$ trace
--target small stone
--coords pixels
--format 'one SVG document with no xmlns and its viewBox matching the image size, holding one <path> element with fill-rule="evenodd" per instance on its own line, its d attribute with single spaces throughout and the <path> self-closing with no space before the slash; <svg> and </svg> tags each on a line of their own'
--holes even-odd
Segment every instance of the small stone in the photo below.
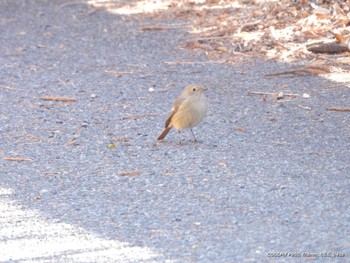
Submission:
<svg viewBox="0 0 350 263">
<path fill-rule="evenodd" d="M 308 99 L 311 97 L 309 94 L 305 93 L 303 94 L 303 98 Z"/>
<path fill-rule="evenodd" d="M 154 92 L 156 90 L 152 87 L 151 87 L 147 90 L 150 92 Z"/>
<path fill-rule="evenodd" d="M 40 190 L 39 194 L 40 192 L 40 195 L 42 195 L 49 192 L 49 190 L 45 189 L 41 189 L 43 190 Z"/>
<path fill-rule="evenodd" d="M 92 98 L 96 98 L 98 96 L 95 94 L 91 94 L 90 97 Z"/>
<path fill-rule="evenodd" d="M 277 99 L 283 99 L 284 95 L 284 93 L 283 92 L 279 92 L 277 95 Z"/>
</svg>

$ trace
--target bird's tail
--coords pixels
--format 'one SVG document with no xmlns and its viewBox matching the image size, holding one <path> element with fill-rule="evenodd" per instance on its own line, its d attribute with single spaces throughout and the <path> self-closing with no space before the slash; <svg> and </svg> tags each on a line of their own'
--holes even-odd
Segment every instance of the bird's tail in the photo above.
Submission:
<svg viewBox="0 0 350 263">
<path fill-rule="evenodd" d="M 165 137 L 169 132 L 172 127 L 171 126 L 166 128 L 161 132 L 161 133 L 157 139 L 159 142 L 159 140 L 163 140 Z"/>
</svg>

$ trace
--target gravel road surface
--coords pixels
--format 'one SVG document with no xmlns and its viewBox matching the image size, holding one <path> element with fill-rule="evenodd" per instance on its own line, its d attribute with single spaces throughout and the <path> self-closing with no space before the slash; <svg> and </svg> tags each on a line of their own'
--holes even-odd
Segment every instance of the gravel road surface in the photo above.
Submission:
<svg viewBox="0 0 350 263">
<path fill-rule="evenodd" d="M 350 107 L 350 88 L 313 76 L 280 76 L 266 78 L 263 74 L 290 69 L 295 65 L 258 60 L 234 65 L 210 62 L 201 52 L 181 48 L 189 36 L 183 29 L 190 21 L 169 21 L 137 16 L 123 16 L 88 8 L 87 4 L 59 1 L 0 1 L 0 175 L 0 262 L 297 262 L 304 261 L 331 262 L 349 262 L 350 252 L 350 116 L 348 112 L 327 111 L 325 107 Z M 173 102 L 188 83 L 199 83 L 206 87 L 209 106 L 208 116 L 194 131 L 199 142 L 195 144 L 189 131 L 171 132 L 163 143 L 155 142 Z M 301 95 L 277 100 L 272 96 L 248 95 L 248 92 L 272 92 L 278 91 Z M 146 25 L 160 25 L 169 25 L 169 30 L 139 30 Z M 43 100 L 46 96 L 71 98 L 77 101 L 61 101 Z M 178 63 L 181 59 L 194 63 Z M 305 92 L 310 98 L 302 98 Z"/>
</svg>

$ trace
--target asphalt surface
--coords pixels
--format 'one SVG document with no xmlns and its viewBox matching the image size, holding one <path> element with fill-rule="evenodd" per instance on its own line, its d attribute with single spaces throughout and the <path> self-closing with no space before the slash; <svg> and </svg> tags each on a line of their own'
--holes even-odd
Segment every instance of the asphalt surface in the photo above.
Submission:
<svg viewBox="0 0 350 263">
<path fill-rule="evenodd" d="M 313 260 L 321 262 L 349 262 L 350 252 L 350 179 L 350 116 L 348 112 L 327 111 L 326 107 L 349 107 L 350 88 L 313 76 L 293 77 L 283 76 L 266 78 L 264 74 L 296 67 L 292 65 L 259 60 L 235 65 L 208 62 L 203 53 L 180 48 L 189 36 L 180 25 L 188 25 L 189 21 L 162 21 L 158 19 L 114 15 L 101 10 L 93 11 L 83 4 L 62 5 L 61 1 L 4 1 L 0 2 L 0 112 L 0 262 L 202 262 L 291 262 Z M 170 132 L 163 143 L 155 143 L 173 101 L 188 83 L 199 83 L 206 87 L 209 106 L 208 116 L 194 131 L 199 142 L 193 144 L 190 131 Z M 277 101 L 270 96 L 248 95 L 251 91 L 309 94 L 311 98 L 289 97 Z M 142 31 L 141 26 L 157 24 L 167 25 L 175 29 Z M 44 96 L 76 98 L 76 102 L 43 101 Z M 9 157 L 26 158 L 31 161 L 10 161 Z M 187 64 L 171 63 L 181 60 L 196 62 Z"/>
</svg>

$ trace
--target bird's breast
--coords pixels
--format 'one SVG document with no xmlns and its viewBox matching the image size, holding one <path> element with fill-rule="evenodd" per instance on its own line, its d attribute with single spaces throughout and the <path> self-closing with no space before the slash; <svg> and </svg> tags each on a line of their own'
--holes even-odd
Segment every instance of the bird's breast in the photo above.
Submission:
<svg viewBox="0 0 350 263">
<path fill-rule="evenodd" d="M 192 96 L 185 100 L 179 108 L 172 118 L 171 122 L 173 126 L 177 129 L 182 129 L 195 127 L 197 125 L 202 121 L 206 114 L 207 110 L 207 103 L 206 99 L 204 95 L 200 94 L 200 96 Z"/>
</svg>

